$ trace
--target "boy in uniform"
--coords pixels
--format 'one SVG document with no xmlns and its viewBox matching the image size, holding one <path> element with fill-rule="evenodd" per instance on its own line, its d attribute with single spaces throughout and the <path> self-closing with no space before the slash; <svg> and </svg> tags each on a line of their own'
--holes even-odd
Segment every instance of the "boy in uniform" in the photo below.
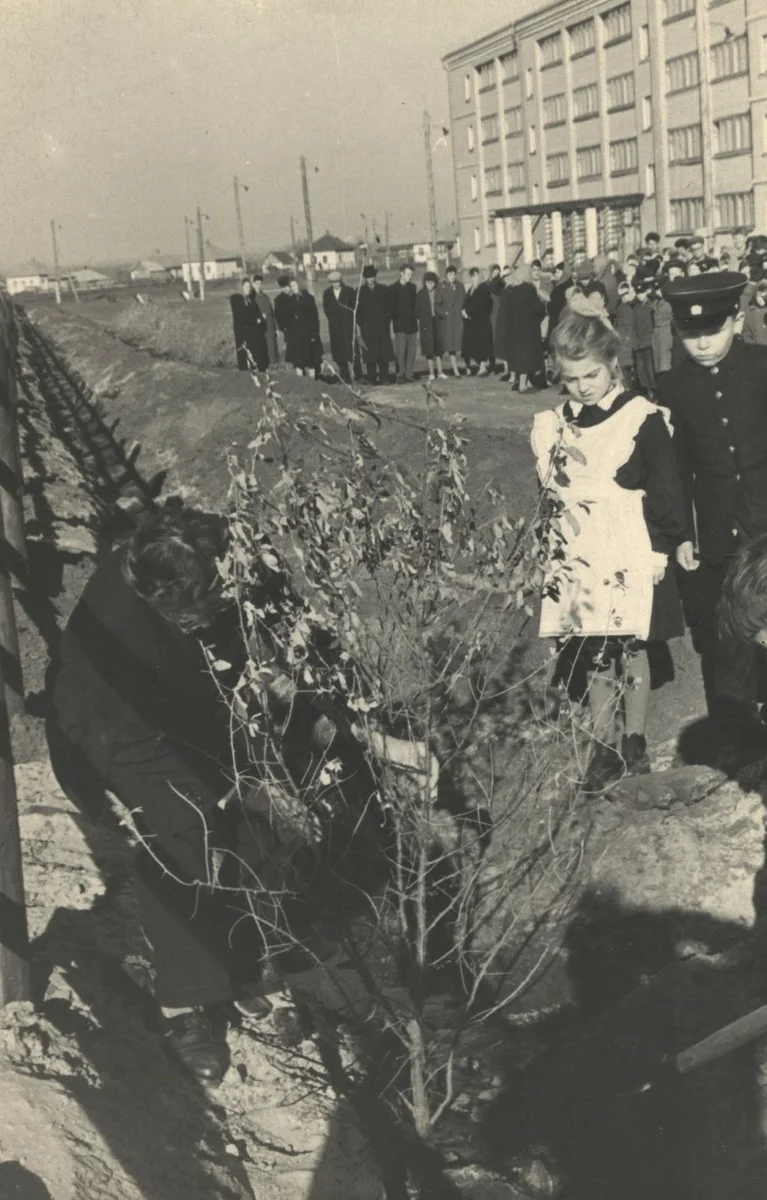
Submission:
<svg viewBox="0 0 767 1200">
<path fill-rule="evenodd" d="M 658 381 L 658 402 L 672 411 L 674 442 L 688 510 L 688 536 L 676 553 L 681 570 L 687 619 L 701 662 L 709 713 L 736 753 L 749 755 L 760 738 L 755 705 L 760 698 L 758 660 L 754 646 L 734 643 L 719 630 L 717 609 L 726 574 L 742 547 L 752 538 L 767 531 L 767 347 L 743 344 L 738 336 L 744 321 L 738 305 L 746 280 L 739 272 L 714 272 L 667 282 L 662 290 L 672 309 L 674 324 L 688 356 Z"/>
</svg>

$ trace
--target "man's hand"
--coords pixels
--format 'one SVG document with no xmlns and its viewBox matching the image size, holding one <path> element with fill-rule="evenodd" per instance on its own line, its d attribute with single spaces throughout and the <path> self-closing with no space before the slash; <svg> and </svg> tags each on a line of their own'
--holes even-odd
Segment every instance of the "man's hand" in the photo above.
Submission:
<svg viewBox="0 0 767 1200">
<path fill-rule="evenodd" d="M 653 583 L 656 587 L 662 581 L 666 573 L 668 562 L 668 556 L 657 552 L 653 554 Z"/>
<path fill-rule="evenodd" d="M 690 572 L 697 570 L 700 565 L 694 554 L 694 547 L 692 541 L 686 541 L 677 548 L 676 555 L 676 559 L 679 566 L 685 571 Z"/>
</svg>

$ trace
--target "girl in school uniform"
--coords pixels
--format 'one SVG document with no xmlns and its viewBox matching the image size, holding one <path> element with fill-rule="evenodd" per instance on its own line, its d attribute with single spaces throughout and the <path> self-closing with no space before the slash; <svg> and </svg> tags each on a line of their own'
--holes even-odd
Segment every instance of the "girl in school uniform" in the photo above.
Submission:
<svg viewBox="0 0 767 1200">
<path fill-rule="evenodd" d="M 675 550 L 686 538 L 685 509 L 666 412 L 625 385 L 619 365 L 620 336 L 586 297 L 574 297 L 576 308 L 557 326 L 551 342 L 557 368 L 570 397 L 563 404 L 535 416 L 532 438 L 540 482 L 562 504 L 563 561 L 552 562 L 544 590 L 539 636 L 558 639 L 559 678 L 571 682 L 584 671 L 594 739 L 581 791 L 595 795 L 626 772 L 638 774 L 650 771 L 645 732 L 650 690 L 648 643 L 682 636 L 684 627 L 673 564 Z"/>
</svg>

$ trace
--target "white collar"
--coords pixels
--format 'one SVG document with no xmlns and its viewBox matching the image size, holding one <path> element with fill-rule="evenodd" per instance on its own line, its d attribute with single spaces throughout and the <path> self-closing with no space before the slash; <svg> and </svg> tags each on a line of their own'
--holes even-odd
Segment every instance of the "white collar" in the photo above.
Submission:
<svg viewBox="0 0 767 1200">
<path fill-rule="evenodd" d="M 601 400 L 597 402 L 596 406 L 604 411 L 608 411 L 618 396 L 625 389 L 621 383 L 616 383 L 613 388 L 609 390 Z M 578 416 L 584 406 L 583 403 L 571 397 L 569 401 L 570 407 L 574 415 Z"/>
</svg>

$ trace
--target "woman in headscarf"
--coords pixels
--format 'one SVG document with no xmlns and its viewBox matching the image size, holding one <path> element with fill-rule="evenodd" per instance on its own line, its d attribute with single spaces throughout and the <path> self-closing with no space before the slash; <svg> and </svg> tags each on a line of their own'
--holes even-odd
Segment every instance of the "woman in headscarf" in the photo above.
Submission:
<svg viewBox="0 0 767 1200">
<path fill-rule="evenodd" d="M 544 373 L 544 362 L 541 323 L 546 314 L 546 304 L 534 286 L 530 265 L 522 264 L 511 278 L 501 298 L 502 306 L 499 312 L 497 357 L 507 360 L 509 379 L 513 388 L 518 377 L 520 393 L 534 390 L 529 378 Z"/>
<path fill-rule="evenodd" d="M 421 353 L 427 360 L 429 372 L 429 381 L 434 381 L 436 377 L 446 378 L 442 368 L 441 355 L 444 349 L 440 343 L 440 323 L 437 318 L 437 289 L 438 277 L 433 271 L 427 271 L 424 277 L 423 286 L 416 295 L 416 314 L 419 328 Z"/>
</svg>

